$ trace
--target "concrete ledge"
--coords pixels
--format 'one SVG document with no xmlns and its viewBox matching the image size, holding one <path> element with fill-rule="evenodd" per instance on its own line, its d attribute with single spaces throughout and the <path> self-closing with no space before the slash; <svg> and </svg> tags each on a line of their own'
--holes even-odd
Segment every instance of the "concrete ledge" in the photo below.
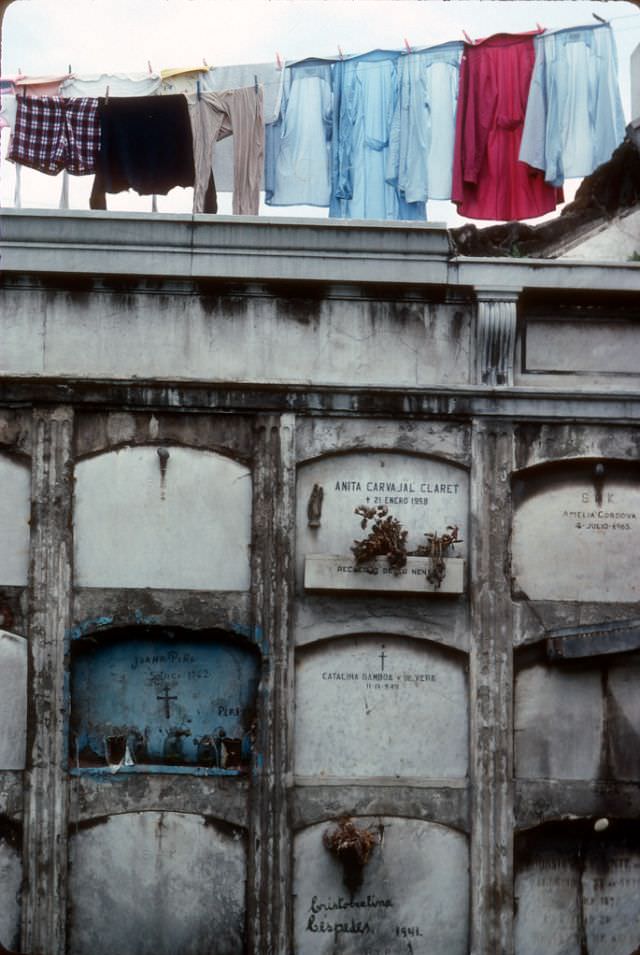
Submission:
<svg viewBox="0 0 640 955">
<path fill-rule="evenodd" d="M 444 284 L 450 249 L 446 226 L 439 224 L 376 223 L 315 220 L 268 219 L 260 217 L 185 216 L 165 214 L 22 210 L 10 210 L 2 214 L 0 247 L 3 271 L 137 275 L 171 277 L 212 277 L 257 281 L 266 279 L 335 282 L 367 282 L 399 284 Z"/>
</svg>

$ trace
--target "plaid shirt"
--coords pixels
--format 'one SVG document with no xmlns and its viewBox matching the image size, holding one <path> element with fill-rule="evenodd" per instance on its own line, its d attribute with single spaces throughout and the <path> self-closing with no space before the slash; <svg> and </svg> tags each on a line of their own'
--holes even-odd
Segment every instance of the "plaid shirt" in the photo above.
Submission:
<svg viewBox="0 0 640 955">
<path fill-rule="evenodd" d="M 50 175 L 55 175 L 63 169 L 74 175 L 86 175 L 94 172 L 100 143 L 100 127 L 97 115 L 98 100 L 89 98 L 65 99 L 58 97 L 41 97 L 19 96 L 17 102 L 17 115 L 7 158 L 17 163 L 28 166 Z"/>
</svg>

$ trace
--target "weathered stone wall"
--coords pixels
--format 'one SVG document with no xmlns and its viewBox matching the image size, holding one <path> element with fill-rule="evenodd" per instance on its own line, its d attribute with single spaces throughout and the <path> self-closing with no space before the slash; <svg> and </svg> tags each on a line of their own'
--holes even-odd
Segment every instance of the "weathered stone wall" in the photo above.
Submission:
<svg viewBox="0 0 640 955">
<path fill-rule="evenodd" d="M 267 233 L 267 223 L 231 224 L 225 259 L 225 222 L 215 223 L 188 266 L 189 224 L 139 219 L 145 242 L 114 272 L 121 250 L 110 217 L 82 220 L 60 240 L 76 243 L 67 275 L 44 240 L 55 219 L 12 216 L 6 233 L 0 299 L 6 330 L 0 397 L 0 467 L 5 493 L 0 512 L 0 662 L 0 940 L 43 955 L 104 953 L 388 955 L 531 953 L 541 950 L 628 955 L 639 942 L 638 876 L 640 615 L 636 576 L 640 507 L 637 347 L 640 333 L 632 294 L 640 268 L 452 259 L 441 231 L 285 225 L 248 264 L 239 239 Z M 392 548 L 362 565 L 356 561 L 377 521 Z M 144 275 L 155 242 L 175 270 Z M 339 265 L 327 253 L 338 233 L 345 253 Z M 118 219 L 118 229 L 135 238 L 132 220 Z M 29 242 L 27 219 L 41 240 Z"/>
</svg>

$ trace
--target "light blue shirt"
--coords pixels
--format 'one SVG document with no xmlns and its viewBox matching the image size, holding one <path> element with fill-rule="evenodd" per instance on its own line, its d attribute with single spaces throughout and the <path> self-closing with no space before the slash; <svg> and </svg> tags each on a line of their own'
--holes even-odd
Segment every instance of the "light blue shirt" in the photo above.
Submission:
<svg viewBox="0 0 640 955">
<path fill-rule="evenodd" d="M 402 54 L 398 51 L 375 50 L 365 54 L 337 61 L 334 66 L 333 80 L 334 98 L 334 128 L 332 152 L 332 193 L 329 216 L 353 219 L 395 220 L 399 219 L 424 220 L 426 215 L 424 202 L 407 203 L 396 187 L 387 181 L 387 169 L 392 121 L 399 97 L 398 59 Z"/>
<path fill-rule="evenodd" d="M 401 195 L 409 202 L 419 202 L 429 198 L 443 200 L 451 198 L 451 188 L 460 66 L 464 45 L 460 40 L 402 55 L 398 64 L 400 90 L 391 128 L 387 172 L 388 181 L 396 185 Z"/>
<path fill-rule="evenodd" d="M 331 190 L 331 150 L 332 116 L 331 62 L 309 60 L 287 66 L 285 70 L 280 111 L 277 121 L 266 126 L 265 159 L 265 200 L 267 204 L 280 206 L 299 205 L 329 206 Z"/>
<path fill-rule="evenodd" d="M 535 38 L 536 54 L 519 158 L 533 167 L 544 170 L 546 181 L 555 186 L 561 186 L 566 178 L 585 177 L 610 158 L 614 150 L 623 141 L 625 125 L 617 78 L 617 54 L 612 29 L 606 24 L 595 24 L 551 32 Z"/>
</svg>

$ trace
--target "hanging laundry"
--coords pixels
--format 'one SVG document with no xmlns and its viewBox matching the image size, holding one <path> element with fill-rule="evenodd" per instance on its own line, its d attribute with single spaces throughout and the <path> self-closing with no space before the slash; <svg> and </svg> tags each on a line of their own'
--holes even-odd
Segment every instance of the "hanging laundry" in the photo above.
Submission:
<svg viewBox="0 0 640 955">
<path fill-rule="evenodd" d="M 194 180 L 193 143 L 186 97 L 182 95 L 175 96 L 121 97 L 99 100 L 98 112 L 101 132 L 101 143 L 96 164 L 96 174 L 90 199 L 91 209 L 106 209 L 106 193 L 117 193 L 131 188 L 142 195 L 164 195 L 175 186 L 193 186 Z"/>
<path fill-rule="evenodd" d="M 0 77 L 0 129 L 9 126 L 13 126 L 16 108 L 15 103 L 15 93 L 16 89 L 15 85 L 14 78 Z"/>
<path fill-rule="evenodd" d="M 204 75 L 209 72 L 209 67 L 199 66 L 192 67 L 165 69 L 161 70 L 162 81 L 159 90 L 162 95 L 183 93 L 188 94 L 196 91 L 196 86 L 198 82 L 202 83 Z"/>
<path fill-rule="evenodd" d="M 332 192 L 329 216 L 353 219 L 371 219 L 394 220 L 400 219 L 425 220 L 425 203 L 407 203 L 395 187 L 387 182 L 387 171 L 391 126 L 399 94 L 397 61 L 401 55 L 399 51 L 374 50 L 366 54 L 336 61 L 333 74 L 334 94 L 334 124 L 332 144 Z"/>
<path fill-rule="evenodd" d="M 253 86 L 221 92 L 203 92 L 186 96 L 192 129 L 195 170 L 193 209 L 195 213 L 208 211 L 205 199 L 213 171 L 213 160 L 215 144 L 219 139 L 233 135 L 234 179 L 232 209 L 234 214 L 257 215 L 259 210 L 260 181 L 264 154 L 264 126 L 262 90 Z"/>
<path fill-rule="evenodd" d="M 104 97 L 108 87 L 110 96 L 117 97 L 146 96 L 152 95 L 158 91 L 162 80 L 158 72 L 134 72 L 124 73 L 70 74 L 61 82 L 60 91 L 61 95 L 67 97 Z"/>
<path fill-rule="evenodd" d="M 95 99 L 82 98 L 71 101 L 56 97 L 43 97 L 17 96 L 16 101 L 16 117 L 7 158 L 16 163 L 28 166 L 49 175 L 55 175 L 64 169 L 74 175 L 87 175 L 95 171 L 100 141 L 100 130 L 97 114 L 98 103 Z"/>
<path fill-rule="evenodd" d="M 58 96 L 60 93 L 60 87 L 62 82 L 68 74 L 59 74 L 39 76 L 31 76 L 24 74 L 20 74 L 15 79 L 16 92 L 20 95 L 35 96 Z"/>
<path fill-rule="evenodd" d="M 0 111 L 0 128 L 7 127 L 14 129 L 17 113 L 17 96 L 6 93 L 2 95 Z"/>
<path fill-rule="evenodd" d="M 401 57 L 398 64 L 400 90 L 391 128 L 387 175 L 388 181 L 396 186 L 407 202 L 423 201 L 429 198 L 443 200 L 450 198 L 454 148 L 460 65 L 464 47 L 462 42 L 455 41 L 423 50 L 417 50 Z"/>
<path fill-rule="evenodd" d="M 211 67 L 201 78 L 200 91 L 217 92 L 253 86 L 256 76 L 263 93 L 263 112 L 266 123 L 276 119 L 279 108 L 279 99 L 283 76 L 283 72 L 274 61 L 267 63 L 245 64 Z M 218 142 L 216 149 L 216 185 L 220 192 L 232 192 L 234 187 L 234 162 L 233 139 L 228 138 Z M 261 170 L 261 182 L 264 177 Z"/>
<path fill-rule="evenodd" d="M 285 71 L 280 112 L 277 121 L 266 126 L 265 198 L 266 204 L 281 206 L 298 205 L 329 206 L 331 194 L 331 138 L 333 113 L 332 109 L 331 62 L 307 60 L 286 66 Z"/>
<path fill-rule="evenodd" d="M 535 38 L 536 56 L 519 157 L 533 167 L 544 170 L 546 181 L 560 187 L 566 178 L 583 177 L 589 175 L 602 163 L 607 161 L 624 138 L 625 123 L 618 83 L 617 53 L 613 33 L 608 24 L 594 24 L 547 33 Z"/>
<path fill-rule="evenodd" d="M 545 183 L 543 173 L 519 162 L 518 157 L 535 54 L 532 34 L 497 34 L 472 45 L 466 44 L 461 66 L 459 100 L 457 109 L 452 192 L 452 197 L 461 215 L 476 219 L 516 220 L 540 216 L 552 210 L 562 199 L 562 192 Z"/>
</svg>

